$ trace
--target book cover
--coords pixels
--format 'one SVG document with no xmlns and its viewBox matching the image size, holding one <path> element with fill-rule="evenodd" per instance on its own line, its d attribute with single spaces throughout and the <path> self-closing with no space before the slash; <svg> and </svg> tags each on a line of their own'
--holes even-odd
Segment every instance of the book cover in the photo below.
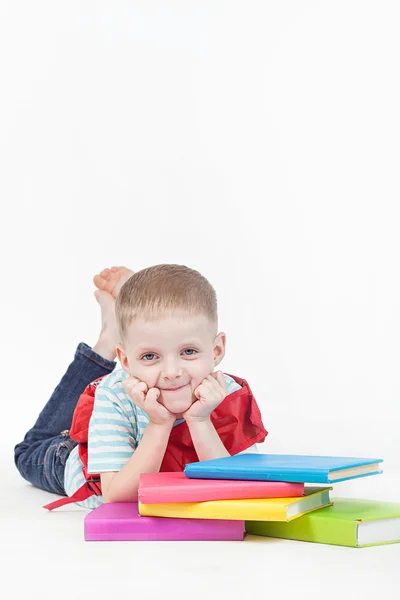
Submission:
<svg viewBox="0 0 400 600">
<path fill-rule="evenodd" d="M 264 536 L 335 545 L 354 547 L 363 547 L 400 542 L 400 503 L 393 503 L 361 499 L 350 499 L 333 497 L 333 505 L 305 515 L 289 523 L 282 523 L 251 521 L 246 521 L 245 526 L 247 533 Z"/>
<path fill-rule="evenodd" d="M 187 464 L 183 473 L 189 478 L 218 479 L 233 479 L 298 482 L 324 484 L 348 480 L 383 473 L 379 466 L 383 459 L 375 458 L 366 458 L 319 456 L 299 455 L 264 454 L 252 454 L 236 455 L 224 458 Z"/>
<path fill-rule="evenodd" d="M 331 504 L 329 493 L 331 487 L 320 488 L 310 487 L 304 489 L 304 496 L 295 498 L 240 499 L 232 500 L 220 500 L 201 502 L 146 504 L 139 503 L 139 514 L 146 516 L 152 516 L 182 518 L 205 519 L 254 520 L 289 521 L 297 518 L 301 515 Z"/>
<path fill-rule="evenodd" d="M 158 472 L 141 474 L 139 483 L 138 496 L 138 501 L 145 504 L 162 503 L 200 502 L 204 501 L 283 497 L 301 497 L 304 493 L 304 483 L 271 482 L 267 481 L 190 479 L 181 472 Z"/>
<path fill-rule="evenodd" d="M 221 540 L 240 541 L 244 539 L 244 521 L 234 520 L 209 520 L 181 519 L 166 519 L 154 517 L 139 517 L 138 503 L 104 503 L 86 515 L 84 522 L 84 535 L 86 541 L 161 541 L 167 540 L 171 541 L 182 540 Z"/>
</svg>

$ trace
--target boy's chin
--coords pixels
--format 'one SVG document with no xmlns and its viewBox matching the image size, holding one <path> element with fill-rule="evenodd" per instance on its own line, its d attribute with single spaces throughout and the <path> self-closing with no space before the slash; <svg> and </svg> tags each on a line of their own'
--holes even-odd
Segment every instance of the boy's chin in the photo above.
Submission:
<svg viewBox="0 0 400 600">
<path fill-rule="evenodd" d="M 180 396 L 178 391 L 171 394 L 167 392 L 161 392 L 161 395 L 158 401 L 167 408 L 171 412 L 180 416 L 183 413 L 190 408 L 190 407 L 196 400 L 189 389 L 189 394 L 185 389 L 185 393 L 184 390 Z"/>
</svg>

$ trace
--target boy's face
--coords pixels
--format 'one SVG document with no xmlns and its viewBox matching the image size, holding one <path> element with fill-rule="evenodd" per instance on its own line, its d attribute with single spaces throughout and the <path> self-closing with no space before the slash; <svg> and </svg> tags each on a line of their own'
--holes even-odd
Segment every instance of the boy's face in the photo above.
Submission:
<svg viewBox="0 0 400 600">
<path fill-rule="evenodd" d="M 152 322 L 139 319 L 133 321 L 129 327 L 127 339 L 124 347 L 119 343 L 117 347 L 117 355 L 122 367 L 128 374 L 145 382 L 149 389 L 156 386 L 161 392 L 158 401 L 177 416 L 187 410 L 197 399 L 193 392 L 222 360 L 225 353 L 226 336 L 223 332 L 214 337 L 211 323 L 205 315 L 190 316 L 182 310 L 166 313 L 160 320 Z"/>
</svg>

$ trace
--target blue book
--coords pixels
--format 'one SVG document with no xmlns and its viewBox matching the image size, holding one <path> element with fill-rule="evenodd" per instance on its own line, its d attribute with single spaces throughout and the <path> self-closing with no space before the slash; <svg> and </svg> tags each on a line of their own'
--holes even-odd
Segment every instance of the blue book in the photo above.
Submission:
<svg viewBox="0 0 400 600">
<path fill-rule="evenodd" d="M 292 455 L 268 454 L 255 454 L 243 454 L 217 459 L 187 464 L 183 472 L 188 478 L 213 479 L 250 480 L 320 483 L 331 483 L 383 473 L 380 469 L 383 459 L 369 458 Z"/>
</svg>

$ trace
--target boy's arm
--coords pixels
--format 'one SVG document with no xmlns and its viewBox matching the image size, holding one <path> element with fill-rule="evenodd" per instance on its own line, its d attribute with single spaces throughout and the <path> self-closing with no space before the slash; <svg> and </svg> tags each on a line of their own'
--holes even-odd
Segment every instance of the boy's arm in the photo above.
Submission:
<svg viewBox="0 0 400 600">
<path fill-rule="evenodd" d="M 102 494 L 105 502 L 136 502 L 138 498 L 138 494 L 139 478 L 141 473 L 158 472 L 160 468 L 167 446 L 173 423 L 157 424 L 150 422 L 144 432 L 140 442 L 132 456 L 119 472 L 100 473 L 102 489 Z"/>
<path fill-rule="evenodd" d="M 190 420 L 188 418 L 187 422 L 192 439 L 199 461 L 208 460 L 230 456 L 219 436 L 210 418 L 197 420 L 196 419 Z"/>
<path fill-rule="evenodd" d="M 207 376 L 197 388 L 194 392 L 198 400 L 194 402 L 188 410 L 183 415 L 187 423 L 191 436 L 199 461 L 221 458 L 230 456 L 219 436 L 211 420 L 210 416 L 212 412 L 224 399 L 229 394 L 224 374 L 221 370 Z"/>
<path fill-rule="evenodd" d="M 155 397 L 160 392 L 154 388 L 145 394 L 139 390 L 139 396 L 146 396 L 146 408 L 136 392 L 134 394 L 134 404 L 146 412 L 150 420 L 143 432 L 138 444 L 138 426 L 136 411 L 132 409 L 132 403 L 104 385 L 99 385 L 96 390 L 94 408 L 89 424 L 88 441 L 88 473 L 100 473 L 103 499 L 107 502 L 137 501 L 140 472 L 159 472 L 175 417 L 158 403 Z M 122 385 L 131 397 L 131 384 L 128 385 L 129 393 L 125 386 L 127 380 L 123 380 Z M 147 384 L 139 383 L 140 388 Z"/>
</svg>

